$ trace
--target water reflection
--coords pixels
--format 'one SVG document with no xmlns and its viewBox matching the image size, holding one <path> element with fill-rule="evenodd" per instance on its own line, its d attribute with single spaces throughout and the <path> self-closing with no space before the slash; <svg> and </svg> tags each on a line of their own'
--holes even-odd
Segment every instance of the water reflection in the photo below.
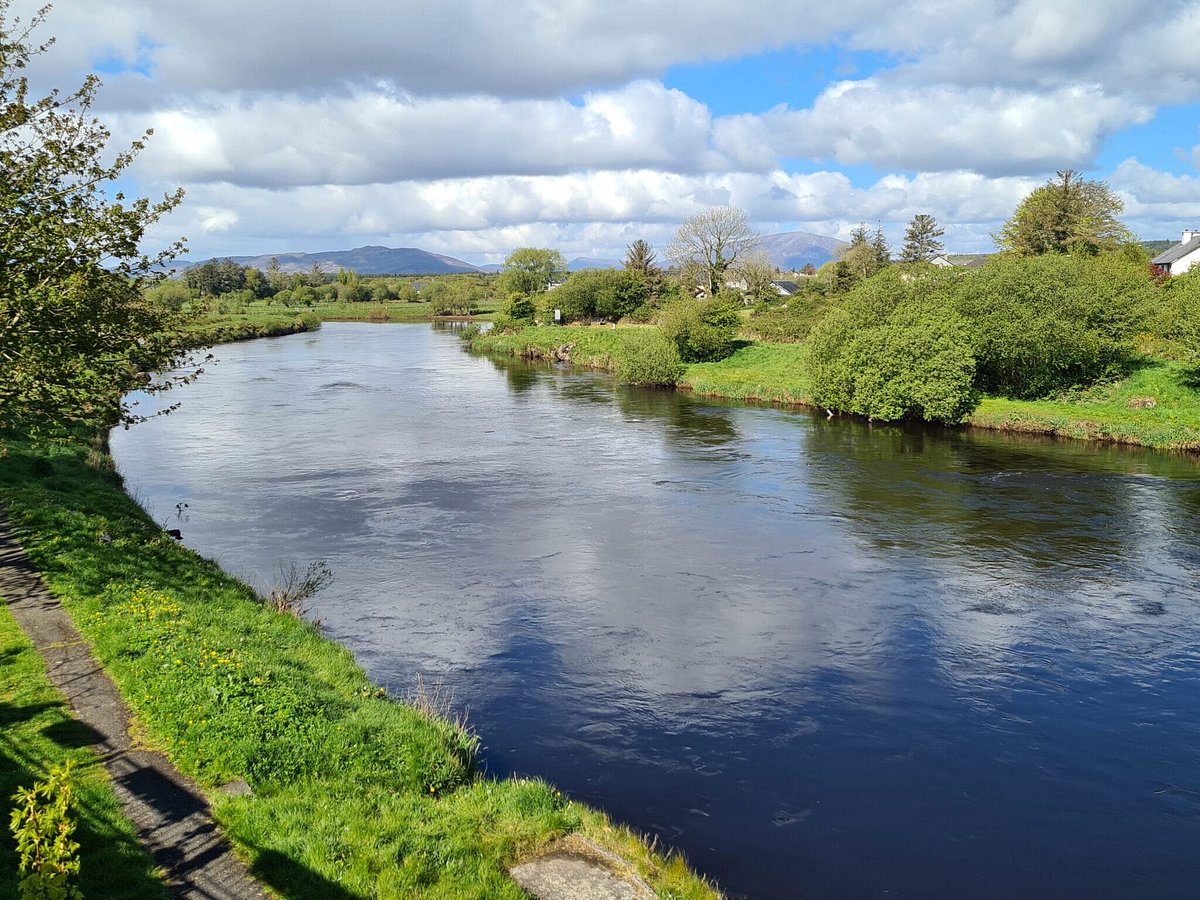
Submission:
<svg viewBox="0 0 1200 900">
<path fill-rule="evenodd" d="M 928 897 L 1189 895 L 1197 868 L 1191 848 L 1200 837 L 1193 755 L 1200 715 L 1196 581 L 1200 493 L 1192 460 L 990 435 L 865 425 L 613 386 L 603 375 L 465 355 L 453 336 L 421 327 L 340 325 L 310 336 L 222 348 L 222 367 L 192 389 L 180 413 L 113 438 L 120 465 L 156 517 L 188 498 L 187 542 L 239 572 L 268 574 L 278 558 L 328 559 L 338 578 L 314 611 L 375 675 L 402 693 L 417 671 L 445 680 L 469 703 L 493 770 L 537 773 L 678 845 L 737 895 L 851 897 L 884 893 Z"/>
</svg>

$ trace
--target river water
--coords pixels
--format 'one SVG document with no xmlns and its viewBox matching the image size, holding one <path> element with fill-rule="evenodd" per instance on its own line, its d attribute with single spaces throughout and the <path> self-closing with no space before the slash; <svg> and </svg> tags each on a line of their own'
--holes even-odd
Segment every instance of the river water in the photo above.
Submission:
<svg viewBox="0 0 1200 900">
<path fill-rule="evenodd" d="M 878 426 L 615 386 L 606 375 L 469 356 L 452 333 L 423 325 L 328 324 L 317 333 L 225 346 L 201 381 L 170 396 L 181 410 L 113 436 L 113 449 L 130 491 L 162 524 L 183 529 L 185 543 L 255 584 L 270 585 L 280 564 L 326 559 L 336 579 L 312 604 L 328 635 L 348 646 L 376 680 L 403 696 L 420 674 L 453 690 L 482 738 L 489 771 L 545 776 L 567 792 L 678 848 L 736 898 L 1196 897 L 1200 876 L 1200 464 L 1189 457 L 985 433 Z"/>
</svg>

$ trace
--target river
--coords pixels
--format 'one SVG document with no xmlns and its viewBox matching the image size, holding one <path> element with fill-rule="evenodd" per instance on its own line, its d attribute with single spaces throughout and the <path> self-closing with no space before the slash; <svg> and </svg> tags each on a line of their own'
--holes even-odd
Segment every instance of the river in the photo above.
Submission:
<svg viewBox="0 0 1200 900">
<path fill-rule="evenodd" d="M 616 386 L 607 375 L 468 355 L 453 333 L 426 325 L 328 324 L 317 332 L 227 346 L 199 382 L 166 396 L 183 407 L 111 438 L 128 489 L 161 524 L 182 529 L 185 543 L 257 586 L 270 586 L 280 565 L 326 560 L 336 577 L 311 605 L 327 634 L 350 648 L 375 680 L 402 696 L 420 675 L 452 690 L 483 740 L 488 771 L 537 775 L 675 848 L 736 898 L 1195 897 L 1200 875 L 1200 463 L 1184 456 L 982 432 L 883 426 Z"/>
</svg>

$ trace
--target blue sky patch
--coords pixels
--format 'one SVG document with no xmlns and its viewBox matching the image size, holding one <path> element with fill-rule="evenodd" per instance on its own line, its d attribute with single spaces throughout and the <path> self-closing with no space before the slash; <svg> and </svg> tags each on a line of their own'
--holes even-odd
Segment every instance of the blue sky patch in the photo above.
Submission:
<svg viewBox="0 0 1200 900">
<path fill-rule="evenodd" d="M 148 78 L 153 78 L 154 63 L 153 54 L 161 45 L 144 35 L 137 36 L 136 51 L 132 60 L 118 53 L 111 52 L 92 59 L 92 70 L 101 75 L 116 75 L 132 73 Z"/>
<path fill-rule="evenodd" d="M 1141 163 L 1175 175 L 1195 175 L 1197 171 L 1192 151 L 1200 144 L 1200 104 L 1161 107 L 1149 123 L 1130 126 L 1111 136 L 1097 156 L 1094 168 L 1103 171 L 1110 171 L 1129 157 L 1136 157 Z"/>
<path fill-rule="evenodd" d="M 887 54 L 875 52 L 849 52 L 834 46 L 774 51 L 731 61 L 695 63 L 671 67 L 661 79 L 667 87 L 680 90 L 707 105 L 714 116 L 763 112 L 781 104 L 797 109 L 809 108 L 830 83 L 851 79 L 860 79 L 895 65 L 895 59 Z"/>
</svg>

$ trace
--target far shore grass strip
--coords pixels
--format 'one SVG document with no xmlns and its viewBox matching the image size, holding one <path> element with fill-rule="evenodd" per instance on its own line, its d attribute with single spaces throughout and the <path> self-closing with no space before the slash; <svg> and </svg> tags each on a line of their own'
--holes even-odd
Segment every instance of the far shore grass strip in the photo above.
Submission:
<svg viewBox="0 0 1200 900">
<path fill-rule="evenodd" d="M 1200 451 L 1200 391 L 1186 383 L 1182 364 L 1150 358 L 1122 379 L 1084 389 L 1055 400 L 1015 400 L 985 397 L 966 424 L 983 428 L 1143 446 L 1156 449 Z M 721 362 L 689 364 L 678 386 L 703 396 L 811 407 L 803 344 L 749 343 Z M 470 344 L 475 351 L 537 359 L 551 358 L 555 349 L 571 343 L 571 361 L 594 368 L 609 369 L 623 330 L 631 326 L 529 327 L 515 334 L 481 335 Z"/>
<path fill-rule="evenodd" d="M 28 788 L 45 778 L 52 767 L 72 762 L 76 795 L 75 817 L 77 824 L 74 838 L 80 845 L 80 873 L 76 883 L 84 897 L 117 900 L 167 900 L 166 888 L 156 875 L 154 862 L 139 844 L 132 825 L 126 820 L 98 757 L 89 747 L 88 727 L 73 718 L 64 700 L 48 679 L 44 661 L 0 601 L 0 900 L 19 900 L 17 848 L 9 828 L 13 796 L 18 787 Z"/>
<path fill-rule="evenodd" d="M 456 725 L 383 695 L 345 650 L 299 619 L 267 609 L 248 587 L 169 538 L 124 492 L 104 452 L 83 442 L 38 446 L 11 435 L 0 437 L 0 495 L 17 535 L 124 695 L 148 744 L 163 750 L 178 767 L 209 791 L 218 821 L 261 880 L 288 898 L 524 898 L 505 868 L 575 831 L 626 857 L 661 896 L 690 900 L 720 896 L 680 859 L 653 852 L 636 836 L 539 780 L 483 778 L 475 766 L 476 739 Z M 251 796 L 231 796 L 213 789 L 243 779 L 254 789 Z"/>
</svg>

